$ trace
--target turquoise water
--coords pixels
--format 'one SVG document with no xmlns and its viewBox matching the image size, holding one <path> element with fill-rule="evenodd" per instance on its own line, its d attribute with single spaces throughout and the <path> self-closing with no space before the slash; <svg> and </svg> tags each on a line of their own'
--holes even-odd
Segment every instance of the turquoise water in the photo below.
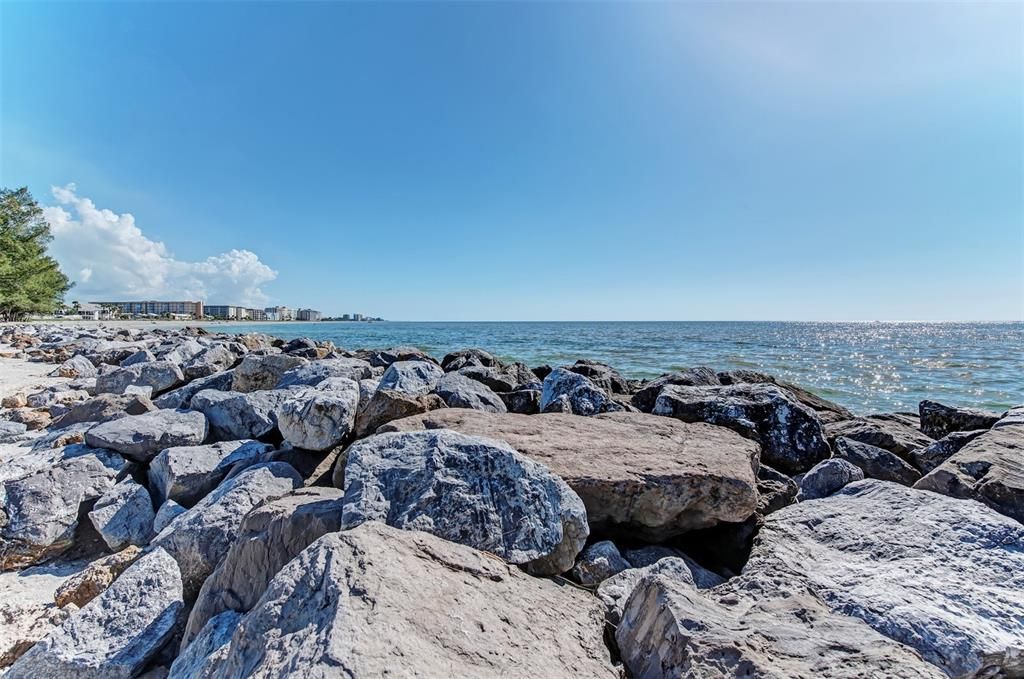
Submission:
<svg viewBox="0 0 1024 679">
<path fill-rule="evenodd" d="M 212 324 L 207 328 L 236 332 L 265 332 L 287 339 L 301 336 L 329 340 L 346 349 L 413 345 L 439 358 L 452 349 L 482 347 L 503 359 L 556 366 L 583 358 L 605 361 L 630 378 L 645 378 L 683 367 L 706 365 L 719 370 L 746 368 L 767 372 L 802 385 L 859 413 L 915 409 L 923 397 L 955 404 L 980 406 L 998 410 L 1024 403 L 1024 323 L 802 323 L 780 322 L 464 322 L 296 323 Z"/>
</svg>

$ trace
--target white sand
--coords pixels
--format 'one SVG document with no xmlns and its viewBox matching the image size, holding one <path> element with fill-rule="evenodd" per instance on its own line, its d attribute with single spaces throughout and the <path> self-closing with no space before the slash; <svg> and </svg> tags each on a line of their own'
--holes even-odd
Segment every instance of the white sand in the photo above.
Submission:
<svg viewBox="0 0 1024 679">
<path fill-rule="evenodd" d="M 0 358 L 0 399 L 18 392 L 33 393 L 51 385 L 67 381 L 66 378 L 52 377 L 46 376 L 57 367 L 55 364 L 30 362 L 22 359 Z M 0 352 L 10 348 L 0 345 Z"/>
</svg>

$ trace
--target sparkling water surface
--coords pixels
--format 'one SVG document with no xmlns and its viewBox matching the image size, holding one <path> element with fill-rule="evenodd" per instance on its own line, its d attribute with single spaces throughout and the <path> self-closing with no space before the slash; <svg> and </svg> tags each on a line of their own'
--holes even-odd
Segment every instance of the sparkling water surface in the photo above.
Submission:
<svg viewBox="0 0 1024 679">
<path fill-rule="evenodd" d="M 286 339 L 303 336 L 318 340 L 330 340 L 343 349 L 412 345 L 440 359 L 444 354 L 460 348 L 481 347 L 504 360 L 556 366 L 584 358 L 607 362 L 628 378 L 650 378 L 675 369 L 703 365 L 719 370 L 746 368 L 766 372 L 801 385 L 860 414 L 885 411 L 916 410 L 919 400 L 929 398 L 951 404 L 970 405 L 999 410 L 1024 403 L 1024 323 L 930 323 L 908 322 L 851 323 L 821 322 L 328 322 L 288 323 L 216 323 L 205 326 L 211 330 L 267 333 Z"/>
</svg>

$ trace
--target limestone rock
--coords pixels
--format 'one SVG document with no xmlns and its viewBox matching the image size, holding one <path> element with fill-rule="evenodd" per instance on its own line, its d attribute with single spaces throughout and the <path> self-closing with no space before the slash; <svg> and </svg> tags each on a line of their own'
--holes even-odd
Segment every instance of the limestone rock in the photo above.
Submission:
<svg viewBox="0 0 1024 679">
<path fill-rule="evenodd" d="M 211 390 L 226 391 L 232 389 L 236 369 L 231 369 L 203 378 L 198 378 L 179 388 L 166 392 L 153 401 L 156 406 L 163 409 L 169 409 L 190 408 L 193 396 L 203 390 Z"/>
<path fill-rule="evenodd" d="M 444 371 L 434 363 L 426 361 L 396 361 L 389 366 L 381 378 L 378 388 L 402 392 L 413 396 L 430 393 L 444 375 Z"/>
<path fill-rule="evenodd" d="M 152 387 L 154 395 L 171 389 L 183 383 L 185 378 L 181 368 L 176 363 L 164 360 L 136 364 L 115 370 L 105 375 L 101 374 L 97 376 L 96 393 L 109 393 L 122 394 L 128 385 Z"/>
<path fill-rule="evenodd" d="M 912 464 L 923 474 L 929 473 L 944 462 L 970 442 L 988 431 L 987 429 L 978 429 L 980 430 L 953 432 L 923 448 L 912 451 L 909 456 Z"/>
<path fill-rule="evenodd" d="M 177 446 L 199 445 L 206 438 L 208 430 L 207 418 L 201 412 L 178 410 L 158 410 L 102 422 L 85 432 L 85 442 L 93 447 L 113 450 L 129 458 L 142 462 L 148 462 L 162 449 Z"/>
<path fill-rule="evenodd" d="M 953 432 L 966 431 L 991 428 L 1001 417 L 998 413 L 970 407 L 955 407 L 928 400 L 924 400 L 919 403 L 920 427 L 922 432 L 933 439 L 940 439 Z"/>
<path fill-rule="evenodd" d="M 655 574 L 666 574 L 679 581 L 695 587 L 693 577 L 686 561 L 680 557 L 668 556 L 642 567 L 624 569 L 615 575 L 601 582 L 595 593 L 605 607 L 606 620 L 614 627 L 619 627 L 623 610 L 630 596 L 638 584 L 644 577 Z M 718 584 L 723 580 L 719 577 Z"/>
<path fill-rule="evenodd" d="M 245 393 L 273 389 L 287 371 L 306 365 L 309 361 L 304 358 L 285 354 L 263 355 L 247 354 L 235 369 L 231 388 L 236 391 Z"/>
<path fill-rule="evenodd" d="M 707 367 L 696 367 L 663 375 L 657 378 L 644 383 L 633 397 L 632 402 L 641 412 L 650 413 L 654 408 L 656 400 L 665 386 L 671 385 L 694 386 L 717 386 L 721 384 L 714 370 Z"/>
<path fill-rule="evenodd" d="M 461 409 L 445 409 L 389 423 L 382 431 L 408 431 L 447 428 L 469 435 L 502 440 L 563 478 L 583 501 L 587 509 L 589 524 L 594 531 L 620 533 L 629 537 L 659 541 L 695 529 L 709 527 L 721 522 L 741 522 L 755 512 L 758 499 L 755 472 L 758 456 L 758 445 L 725 428 L 701 423 L 692 424 L 646 414 L 614 413 L 588 418 L 556 414 L 533 415 L 497 414 Z"/>
<path fill-rule="evenodd" d="M 88 359 L 83 356 L 74 356 L 61 364 L 55 372 L 58 376 L 68 378 L 84 378 L 95 377 L 97 373 L 95 366 Z"/>
<path fill-rule="evenodd" d="M 572 577 L 582 585 L 597 585 L 603 581 L 631 567 L 630 563 L 623 558 L 615 544 L 611 541 L 605 540 L 590 545 L 581 552 L 571 571 Z"/>
<path fill-rule="evenodd" d="M 802 477 L 797 500 L 802 501 L 818 499 L 829 496 L 850 483 L 864 479 L 864 471 L 844 458 L 831 458 L 817 464 Z"/>
<path fill-rule="evenodd" d="M 550 410 L 560 401 L 566 403 L 573 414 L 587 416 L 622 410 L 621 406 L 613 400 L 601 389 L 588 378 L 563 368 L 557 368 L 546 377 L 543 383 L 540 407 L 542 412 L 561 412 L 561 410 Z"/>
<path fill-rule="evenodd" d="M 846 460 L 861 469 L 864 477 L 894 482 L 909 486 L 914 484 L 921 476 L 920 472 L 897 456 L 881 448 L 842 437 L 837 437 L 833 443 L 834 457 Z"/>
<path fill-rule="evenodd" d="M 187 361 L 183 367 L 184 374 L 190 380 L 207 377 L 231 368 L 238 360 L 238 355 L 232 351 L 224 344 L 219 343 L 208 347 Z"/>
<path fill-rule="evenodd" d="M 225 659 L 234 633 L 243 615 L 232 610 L 226 610 L 211 619 L 194 639 L 174 661 L 167 675 L 167 679 L 198 679 L 211 676 Z"/>
<path fill-rule="evenodd" d="M 129 477 L 117 484 L 99 498 L 88 517 L 111 551 L 117 551 L 130 545 L 145 546 L 153 536 L 154 512 L 151 498 L 147 489 Z"/>
<path fill-rule="evenodd" d="M 439 380 L 434 388 L 434 393 L 441 397 L 450 408 L 467 408 L 502 413 L 507 411 L 505 404 L 497 394 L 484 384 L 454 372 L 446 374 Z"/>
<path fill-rule="evenodd" d="M 55 604 L 59 607 L 73 605 L 78 608 L 82 608 L 108 588 L 111 583 L 142 554 L 142 550 L 136 546 L 132 545 L 116 553 L 98 559 L 60 585 L 54 594 Z"/>
<path fill-rule="evenodd" d="M 373 433 L 381 426 L 391 421 L 446 407 L 445 403 L 439 396 L 432 394 L 414 396 L 401 392 L 384 389 L 378 389 L 365 404 L 361 405 L 356 417 L 355 428 L 356 436 L 361 438 Z"/>
<path fill-rule="evenodd" d="M 329 378 L 331 388 L 299 393 L 293 398 L 284 401 L 277 414 L 278 426 L 285 441 L 295 447 L 316 451 L 330 450 L 346 441 L 353 432 L 359 401 L 359 388 L 357 383 L 347 378 Z"/>
<path fill-rule="evenodd" d="M 315 361 L 290 369 L 283 373 L 275 388 L 279 389 L 297 386 L 314 386 L 326 379 L 332 377 L 343 377 L 357 382 L 362 379 L 370 378 L 372 374 L 369 364 L 365 361 L 353 358 L 335 358 Z"/>
<path fill-rule="evenodd" d="M 287 399 L 297 396 L 299 392 L 295 390 L 278 389 L 266 391 L 243 392 L 203 390 L 193 396 L 191 404 L 192 408 L 205 414 L 210 424 L 210 434 L 212 439 L 222 441 L 245 439 L 256 439 L 271 433 L 277 426 L 277 412 Z"/>
<path fill-rule="evenodd" d="M 342 527 L 349 528 L 370 521 L 384 521 L 395 527 L 432 532 L 440 537 L 493 553 L 536 574 L 545 575 L 568 572 L 590 533 L 582 500 L 561 480 L 540 464 L 525 457 L 503 442 L 442 430 L 384 433 L 357 442 L 348 448 L 343 472 L 345 496 L 342 517 Z"/>
<path fill-rule="evenodd" d="M 182 506 L 174 500 L 166 500 L 158 509 L 154 518 L 153 528 L 154 532 L 158 534 L 178 516 L 186 512 L 186 508 Z"/>
<path fill-rule="evenodd" d="M 273 446 L 252 440 L 237 440 L 194 446 L 180 446 L 163 449 L 151 462 L 148 473 L 149 483 L 156 502 L 161 503 L 168 499 L 185 506 L 191 507 L 219 484 L 236 463 L 251 461 L 272 450 Z"/>
</svg>

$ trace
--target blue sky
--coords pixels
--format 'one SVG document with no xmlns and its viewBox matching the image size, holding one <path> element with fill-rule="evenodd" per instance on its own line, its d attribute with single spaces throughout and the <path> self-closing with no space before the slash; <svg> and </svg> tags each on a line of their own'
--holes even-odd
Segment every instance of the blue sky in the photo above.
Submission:
<svg viewBox="0 0 1024 679">
<path fill-rule="evenodd" d="M 1024 44 L 1024 6 L 1017 3 L 572 4 L 454 3 L 75 3 L 0 3 L 0 179 L 4 186 L 28 185 L 55 224 L 54 251 L 78 284 L 70 298 L 205 296 L 212 303 L 277 303 L 408 320 L 991 319 L 1024 319 Z"/>
</svg>

